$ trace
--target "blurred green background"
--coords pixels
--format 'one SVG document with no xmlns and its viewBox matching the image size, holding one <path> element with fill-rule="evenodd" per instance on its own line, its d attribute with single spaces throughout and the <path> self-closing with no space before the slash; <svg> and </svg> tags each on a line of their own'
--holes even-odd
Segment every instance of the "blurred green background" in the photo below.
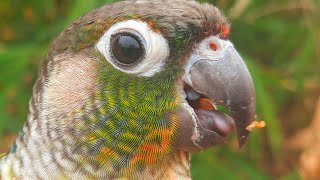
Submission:
<svg viewBox="0 0 320 180">
<path fill-rule="evenodd" d="M 214 4 L 224 11 L 232 24 L 232 33 L 230 38 L 244 58 L 252 74 L 255 84 L 257 99 L 257 119 L 267 122 L 267 127 L 260 130 L 254 130 L 250 137 L 249 143 L 240 150 L 234 137 L 228 145 L 222 145 L 194 155 L 192 161 L 192 174 L 194 179 L 275 179 L 295 179 L 308 178 L 320 179 L 320 140 L 313 137 L 320 137 L 320 115 L 316 115 L 316 111 L 320 112 L 320 103 L 317 104 L 320 94 L 320 0 L 268 0 L 201 0 L 201 2 L 208 2 Z M 37 69 L 46 55 L 50 42 L 70 23 L 81 15 L 106 3 L 112 2 L 112 0 L 29 0 L 0 0 L 0 152 L 6 152 L 27 118 L 28 102 L 32 93 L 32 87 L 37 77 Z"/>
</svg>

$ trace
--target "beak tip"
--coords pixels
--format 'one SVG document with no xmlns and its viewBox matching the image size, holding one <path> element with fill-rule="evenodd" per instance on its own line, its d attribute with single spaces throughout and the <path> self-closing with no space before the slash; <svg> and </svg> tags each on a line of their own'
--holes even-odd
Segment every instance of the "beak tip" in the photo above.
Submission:
<svg viewBox="0 0 320 180">
<path fill-rule="evenodd" d="M 238 139 L 240 149 L 246 142 L 247 140 L 247 137 L 243 136 Z"/>
<path fill-rule="evenodd" d="M 238 143 L 240 148 L 246 143 L 249 135 L 249 132 L 247 131 L 246 131 L 242 132 L 242 133 L 238 135 Z"/>
</svg>

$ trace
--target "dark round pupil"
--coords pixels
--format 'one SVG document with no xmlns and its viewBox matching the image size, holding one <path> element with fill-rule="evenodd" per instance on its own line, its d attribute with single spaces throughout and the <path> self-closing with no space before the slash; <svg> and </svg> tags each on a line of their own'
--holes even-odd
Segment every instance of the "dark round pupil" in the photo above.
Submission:
<svg viewBox="0 0 320 180">
<path fill-rule="evenodd" d="M 112 38 L 112 52 L 115 58 L 120 62 L 124 64 L 131 64 L 137 61 L 143 56 L 144 50 L 142 45 L 141 44 L 140 40 L 137 39 L 139 38 L 133 35 L 118 35 Z"/>
</svg>

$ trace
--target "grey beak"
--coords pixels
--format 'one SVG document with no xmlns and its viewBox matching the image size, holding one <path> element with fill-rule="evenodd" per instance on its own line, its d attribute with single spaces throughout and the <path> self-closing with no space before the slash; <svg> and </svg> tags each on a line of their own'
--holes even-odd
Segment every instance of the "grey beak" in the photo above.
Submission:
<svg viewBox="0 0 320 180">
<path fill-rule="evenodd" d="M 193 89 L 202 94 L 207 98 L 211 99 L 213 103 L 225 106 L 229 111 L 232 118 L 235 123 L 238 136 L 238 140 L 240 148 L 246 141 L 249 133 L 245 128 L 255 119 L 256 101 L 253 83 L 249 72 L 244 62 L 233 46 L 229 41 L 219 40 L 219 44 L 220 48 L 219 52 L 214 52 L 211 55 L 208 49 L 204 50 L 203 49 L 193 54 L 190 58 L 190 62 L 185 69 L 186 73 L 186 81 Z M 212 39 L 216 41 L 218 39 Z"/>
</svg>

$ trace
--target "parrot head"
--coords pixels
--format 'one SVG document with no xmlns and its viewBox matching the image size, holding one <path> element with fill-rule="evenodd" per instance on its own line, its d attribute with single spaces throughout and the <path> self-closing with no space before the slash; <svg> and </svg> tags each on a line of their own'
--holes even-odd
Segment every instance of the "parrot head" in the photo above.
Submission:
<svg viewBox="0 0 320 180">
<path fill-rule="evenodd" d="M 192 152 L 207 148 L 226 141 L 227 136 L 236 128 L 240 146 L 245 142 L 249 133 L 245 128 L 255 117 L 255 98 L 252 80 L 247 68 L 231 42 L 227 39 L 230 32 L 230 25 L 220 11 L 214 6 L 186 0 L 158 1 L 137 0 L 120 2 L 102 7 L 78 19 L 62 32 L 53 43 L 46 60 L 41 68 L 30 104 L 30 111 L 27 123 L 16 143 L 17 148 L 13 154 L 28 148 L 28 152 L 41 151 L 40 154 L 51 153 L 50 157 L 62 167 L 74 172 L 79 168 L 88 174 L 107 174 L 113 177 L 121 177 L 150 166 L 156 167 L 169 160 L 176 151 Z M 229 111 L 229 115 L 217 110 L 216 105 L 224 106 Z"/>
</svg>

